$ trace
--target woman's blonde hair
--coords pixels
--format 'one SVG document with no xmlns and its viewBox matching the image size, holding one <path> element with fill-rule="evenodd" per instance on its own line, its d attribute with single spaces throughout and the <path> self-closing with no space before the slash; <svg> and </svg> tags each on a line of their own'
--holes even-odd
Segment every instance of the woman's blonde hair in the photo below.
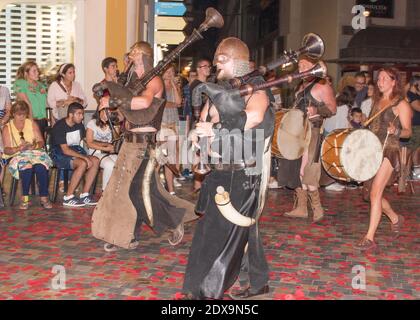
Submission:
<svg viewBox="0 0 420 320">
<path fill-rule="evenodd" d="M 28 119 L 30 113 L 30 109 L 29 106 L 25 101 L 21 100 L 19 100 L 14 103 L 13 104 L 11 108 L 11 117 L 14 118 L 14 115 L 19 112 L 25 112 L 27 116 Z"/>
<path fill-rule="evenodd" d="M 27 80 L 26 77 L 29 71 L 33 66 L 37 67 L 37 68 L 39 72 L 39 68 L 36 62 L 32 61 L 27 61 L 18 68 L 16 75 L 16 80 L 19 79 L 23 79 Z"/>
</svg>

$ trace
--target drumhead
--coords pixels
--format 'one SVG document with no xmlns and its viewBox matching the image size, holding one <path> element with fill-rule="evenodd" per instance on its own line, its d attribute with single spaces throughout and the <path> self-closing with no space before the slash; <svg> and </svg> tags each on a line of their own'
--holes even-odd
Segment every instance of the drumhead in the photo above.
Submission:
<svg viewBox="0 0 420 320">
<path fill-rule="evenodd" d="M 374 177 L 378 171 L 383 161 L 383 154 L 382 145 L 378 137 L 370 131 L 366 129 L 359 129 L 350 133 L 344 141 L 340 155 L 340 160 L 343 167 L 348 176 L 356 181 L 363 182 L 368 180 Z"/>
<path fill-rule="evenodd" d="M 292 109 L 287 112 L 282 119 L 277 134 L 277 146 L 283 157 L 288 160 L 295 160 L 300 158 L 303 154 L 305 150 L 309 145 L 311 137 L 311 127 L 309 121 L 305 119 L 304 114 L 302 111 L 296 109 Z"/>
</svg>

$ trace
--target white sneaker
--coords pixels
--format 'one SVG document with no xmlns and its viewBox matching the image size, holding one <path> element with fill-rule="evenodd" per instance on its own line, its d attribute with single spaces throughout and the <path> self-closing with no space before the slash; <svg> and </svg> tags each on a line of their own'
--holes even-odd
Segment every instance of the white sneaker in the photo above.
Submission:
<svg viewBox="0 0 420 320">
<path fill-rule="evenodd" d="M 354 190 L 360 188 L 356 185 L 352 184 L 348 185 L 347 184 L 346 189 Z"/>
<path fill-rule="evenodd" d="M 268 188 L 271 189 L 278 189 L 280 188 L 278 184 L 278 181 L 273 181 L 269 183 Z"/>
<path fill-rule="evenodd" d="M 178 181 L 175 177 L 173 182 L 174 186 L 175 187 L 182 187 L 182 184 L 178 182 Z"/>
<path fill-rule="evenodd" d="M 345 190 L 346 188 L 345 186 L 339 183 L 334 183 L 324 188 L 328 191 L 337 191 L 337 192 Z"/>
<path fill-rule="evenodd" d="M 416 167 L 413 171 L 413 180 L 420 180 L 420 167 Z"/>
</svg>

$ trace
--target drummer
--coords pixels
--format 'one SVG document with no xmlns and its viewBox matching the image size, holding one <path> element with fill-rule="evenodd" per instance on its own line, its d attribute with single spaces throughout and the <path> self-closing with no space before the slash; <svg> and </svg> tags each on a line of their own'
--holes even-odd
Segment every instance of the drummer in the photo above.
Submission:
<svg viewBox="0 0 420 320">
<path fill-rule="evenodd" d="M 295 107 L 304 112 L 308 116 L 311 121 L 311 140 L 308 148 L 301 159 L 291 161 L 283 159 L 279 159 L 279 184 L 284 185 L 295 190 L 297 200 L 293 211 L 284 214 L 288 217 L 305 218 L 309 217 L 307 207 L 309 197 L 313 213 L 313 221 L 318 222 L 324 217 L 324 211 L 321 204 L 318 188 L 321 172 L 321 165 L 319 151 L 320 147 L 321 129 L 324 119 L 330 117 L 335 114 L 337 108 L 334 89 L 326 82 L 317 78 L 306 78 L 298 87 L 295 96 Z M 299 61 L 299 72 L 304 72 L 312 69 L 317 62 L 307 56 L 302 56 Z"/>
<path fill-rule="evenodd" d="M 400 141 L 404 139 L 409 139 L 412 134 L 412 128 L 411 121 L 413 114 L 410 105 L 404 100 L 404 96 L 400 74 L 398 70 L 394 68 L 384 68 L 379 71 L 377 84 L 375 87 L 371 116 L 375 117 L 370 126 L 371 131 L 376 134 L 383 145 L 384 151 L 384 159 L 382 164 L 374 179 L 370 188 L 370 200 L 371 204 L 369 228 L 364 237 L 353 246 L 360 251 L 374 251 L 378 248 L 374 238 L 383 212 L 388 217 L 391 222 L 391 229 L 394 241 L 399 237 L 404 221 L 404 217 L 395 212 L 388 201 L 384 197 L 384 190 L 388 183 L 393 182 L 392 178 L 394 173 L 401 171 L 400 150 Z"/>
</svg>

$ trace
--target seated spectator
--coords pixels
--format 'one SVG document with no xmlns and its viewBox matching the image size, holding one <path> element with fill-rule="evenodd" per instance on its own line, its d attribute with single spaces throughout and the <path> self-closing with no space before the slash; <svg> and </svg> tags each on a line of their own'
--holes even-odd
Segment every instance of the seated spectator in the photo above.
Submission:
<svg viewBox="0 0 420 320">
<path fill-rule="evenodd" d="M 359 108 L 354 108 L 351 110 L 350 117 L 350 123 L 351 127 L 355 129 L 359 129 L 363 128 L 363 123 L 362 125 L 363 117 L 363 113 L 361 109 Z"/>
<path fill-rule="evenodd" d="M 95 206 L 97 204 L 90 196 L 89 191 L 96 177 L 99 166 L 99 158 L 87 155 L 86 151 L 80 145 L 85 136 L 85 128 L 82 123 L 84 115 L 84 107 L 78 103 L 71 103 L 68 108 L 68 113 L 67 117 L 60 120 L 55 124 L 51 132 L 52 144 L 52 157 L 55 163 L 58 168 L 73 170 L 72 176 L 70 182 L 67 192 L 63 200 L 63 205 L 70 207 Z M 85 181 L 82 192 L 79 198 L 75 197 L 74 193 L 83 176 L 85 176 Z"/>
<path fill-rule="evenodd" d="M 12 175 L 16 179 L 20 179 L 22 184 L 22 201 L 19 208 L 25 210 L 29 208 L 29 191 L 33 173 L 35 173 L 39 187 L 39 191 L 42 207 L 46 209 L 53 208 L 48 198 L 48 169 L 52 166 L 52 162 L 44 149 L 44 141 L 40 131 L 34 120 L 29 119 L 30 113 L 30 109 L 27 103 L 23 101 L 18 101 L 11 107 L 11 120 L 7 123 L 3 129 L 4 152 L 3 156 L 9 163 L 9 169 Z"/>
<path fill-rule="evenodd" d="M 103 168 L 102 183 L 102 191 L 104 191 L 108 183 L 117 159 L 117 154 L 116 154 L 112 143 L 113 139 L 113 134 L 108 123 L 108 119 L 105 108 L 99 107 L 92 119 L 87 123 L 86 138 L 87 145 L 89 148 L 89 155 L 97 157 L 100 161 L 100 167 Z"/>
<path fill-rule="evenodd" d="M 5 87 L 0 85 L 0 128 L 2 128 L 8 121 L 10 117 L 11 102 L 9 90 Z M 3 180 L 4 171 L 3 169 L 3 165 L 0 164 L 0 192 L 2 192 L 1 184 Z M 0 134 L 0 158 L 3 153 L 4 149 L 3 142 Z M 0 207 L 3 207 L 4 205 L 2 202 L 2 198 L 0 195 Z"/>
<path fill-rule="evenodd" d="M 47 87 L 39 80 L 40 72 L 36 63 L 32 61 L 29 61 L 20 66 L 16 75 L 16 80 L 13 86 L 13 90 L 15 93 L 17 100 L 21 100 L 26 102 L 30 108 L 30 118 L 33 118 L 37 124 L 43 138 L 45 139 L 45 133 L 48 126 L 47 111 Z"/>
<path fill-rule="evenodd" d="M 8 121 L 10 117 L 11 102 L 10 95 L 8 88 L 0 85 L 0 126 L 3 127 Z"/>
<path fill-rule="evenodd" d="M 53 120 L 52 118 L 53 124 L 58 120 L 65 118 L 67 115 L 67 108 L 71 103 L 76 102 L 80 104 L 84 107 L 87 107 L 87 99 L 80 84 L 75 79 L 76 76 L 75 71 L 75 66 L 70 63 L 61 65 L 54 81 L 50 86 L 48 90 L 48 105 L 52 108 Z"/>
</svg>

